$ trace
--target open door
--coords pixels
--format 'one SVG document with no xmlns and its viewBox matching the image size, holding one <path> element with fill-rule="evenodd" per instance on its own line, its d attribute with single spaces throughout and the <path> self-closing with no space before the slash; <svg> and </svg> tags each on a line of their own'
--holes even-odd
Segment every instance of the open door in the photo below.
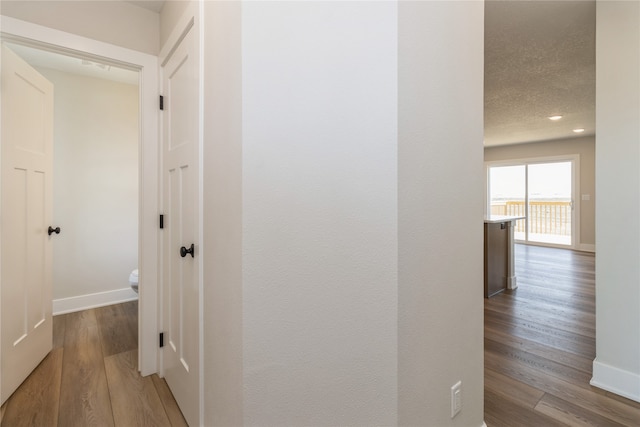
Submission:
<svg viewBox="0 0 640 427">
<path fill-rule="evenodd" d="M 53 85 L 9 49 L 2 44 L 1 111 L 1 166 L 0 285 L 1 320 L 0 325 L 0 351 L 1 365 L 0 394 L 3 404 L 52 349 L 52 247 L 51 240 L 55 234 L 48 232 L 52 217 L 53 97 Z"/>
<path fill-rule="evenodd" d="M 199 192 L 199 77 L 199 61 L 195 29 L 192 25 L 174 48 L 163 65 L 164 108 L 163 115 L 164 136 L 163 145 L 163 210 L 165 219 L 163 233 L 163 301 L 162 320 L 164 335 L 163 362 L 163 375 L 189 425 L 200 425 L 201 399 L 200 393 L 201 372 L 200 367 L 201 287 L 199 281 L 199 265 L 200 261 L 198 208 Z"/>
</svg>

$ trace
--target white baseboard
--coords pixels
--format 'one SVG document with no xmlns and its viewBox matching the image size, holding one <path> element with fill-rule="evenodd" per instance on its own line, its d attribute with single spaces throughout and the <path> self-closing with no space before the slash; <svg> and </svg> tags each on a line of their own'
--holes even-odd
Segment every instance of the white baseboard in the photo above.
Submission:
<svg viewBox="0 0 640 427">
<path fill-rule="evenodd" d="M 134 300 L 138 299 L 138 295 L 129 287 L 115 290 L 83 295 L 72 297 L 53 300 L 53 315 L 57 315 L 79 311 L 92 308 L 115 304 Z"/>
<path fill-rule="evenodd" d="M 611 392 L 638 402 L 640 402 L 640 374 L 626 371 L 600 362 L 596 359 L 593 363 L 593 376 L 590 382 L 591 385 Z"/>
<path fill-rule="evenodd" d="M 580 251 L 589 252 L 595 253 L 596 249 L 596 245 L 594 244 L 579 244 L 577 248 L 576 249 Z"/>
</svg>

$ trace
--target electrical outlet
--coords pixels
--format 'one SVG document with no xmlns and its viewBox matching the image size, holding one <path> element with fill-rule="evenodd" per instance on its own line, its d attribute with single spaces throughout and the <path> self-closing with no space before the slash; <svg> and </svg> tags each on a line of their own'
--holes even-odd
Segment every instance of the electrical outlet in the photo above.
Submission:
<svg viewBox="0 0 640 427">
<path fill-rule="evenodd" d="M 461 381 L 459 381 L 451 387 L 451 418 L 454 418 L 462 409 L 462 385 Z"/>
</svg>

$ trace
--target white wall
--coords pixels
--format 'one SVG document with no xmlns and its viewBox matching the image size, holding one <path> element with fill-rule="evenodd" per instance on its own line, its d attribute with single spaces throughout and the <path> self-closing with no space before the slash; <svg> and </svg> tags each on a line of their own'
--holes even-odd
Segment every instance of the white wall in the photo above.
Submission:
<svg viewBox="0 0 640 427">
<path fill-rule="evenodd" d="M 483 58 L 484 2 L 399 2 L 399 138 L 398 142 L 399 168 L 399 335 L 398 340 L 399 426 L 481 426 L 483 418 L 483 195 Z M 463 410 L 455 419 L 450 419 L 450 387 L 460 380 L 463 388 Z"/>
<path fill-rule="evenodd" d="M 210 425 L 407 425 L 481 425 L 483 416 L 482 309 L 482 4 L 474 2 L 433 5 L 400 5 L 400 17 L 393 3 L 217 3 L 205 4 L 205 180 L 205 333 L 205 424 Z M 462 379 L 465 407 L 457 418 L 450 420 L 449 387 Z M 447 215 L 434 206 L 447 205 Z"/>
<path fill-rule="evenodd" d="M 206 79 L 204 83 L 205 99 L 204 154 L 203 164 L 204 222 L 203 245 L 206 261 L 203 266 L 204 282 L 204 399 L 205 403 L 204 426 L 243 426 L 243 364 L 242 341 L 243 333 L 242 312 L 243 308 L 242 251 L 242 76 L 241 15 L 242 7 L 240 2 L 205 2 L 204 7 L 205 55 L 204 62 Z"/>
<path fill-rule="evenodd" d="M 450 3 L 433 6 L 370 2 L 344 3 L 305 2 L 249 3 L 213 2 L 205 4 L 204 240 L 204 388 L 205 425 L 483 425 L 482 306 L 482 2 Z M 449 389 L 456 380 L 463 380 L 464 410 L 457 418 L 450 420 Z M 447 205 L 447 215 L 434 206 Z"/>
<path fill-rule="evenodd" d="M 47 0 L 43 1 L 29 0 L 1 0 L 0 5 L 0 14 L 7 16 L 112 44 L 150 54 L 157 55 L 159 51 L 159 31 L 160 23 L 159 14 L 123 1 L 108 0 L 96 1 L 69 1 Z"/>
<path fill-rule="evenodd" d="M 242 26 L 243 68 L 243 286 L 244 422 L 248 425 L 396 425 L 397 419 L 397 5 L 393 2 L 256 2 L 243 4 Z"/>
<path fill-rule="evenodd" d="M 640 402 L 640 96 L 640 2 L 605 1 L 597 3 L 596 81 L 596 189 L 598 196 L 596 203 L 596 227 L 598 250 L 596 261 L 596 351 L 592 384 Z"/>
<path fill-rule="evenodd" d="M 40 72 L 54 84 L 54 169 L 53 210 L 54 226 L 61 227 L 61 233 L 54 238 L 53 296 L 55 300 L 127 288 L 129 273 L 138 266 L 138 87 L 39 67 Z"/>
<path fill-rule="evenodd" d="M 181 16 L 186 12 L 192 2 L 191 0 L 166 0 L 160 14 L 160 47 L 164 46 Z M 214 8 L 210 6 L 209 10 L 214 10 Z"/>
<path fill-rule="evenodd" d="M 577 249 L 595 251 L 595 206 L 596 202 L 595 185 L 595 135 L 576 138 L 529 143 L 487 147 L 484 150 L 484 161 L 496 161 L 568 155 L 578 154 L 580 158 L 580 194 L 578 194 L 575 202 L 580 204 L 580 238 Z M 582 193 L 590 195 L 590 200 L 586 201 L 581 200 Z"/>
</svg>

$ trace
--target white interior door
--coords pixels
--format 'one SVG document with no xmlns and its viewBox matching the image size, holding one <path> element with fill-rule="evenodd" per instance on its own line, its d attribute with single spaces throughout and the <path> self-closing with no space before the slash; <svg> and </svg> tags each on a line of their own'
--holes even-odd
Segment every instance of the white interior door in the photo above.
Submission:
<svg viewBox="0 0 640 427">
<path fill-rule="evenodd" d="M 199 179 L 198 167 L 199 137 L 199 71 L 195 31 L 192 26 L 184 38 L 180 41 L 163 66 L 164 105 L 163 178 L 164 229 L 163 234 L 164 267 L 163 278 L 163 329 L 164 333 L 163 372 L 167 382 L 188 423 L 192 425 L 200 425 L 200 328 L 199 241 L 198 209 Z"/>
<path fill-rule="evenodd" d="M 3 404 L 52 348 L 52 238 L 47 231 L 51 224 L 52 210 L 53 85 L 9 49 L 2 45 L 1 110 L 2 145 L 1 152 L 1 275 L 0 279 L 1 323 L 1 397 Z"/>
</svg>

